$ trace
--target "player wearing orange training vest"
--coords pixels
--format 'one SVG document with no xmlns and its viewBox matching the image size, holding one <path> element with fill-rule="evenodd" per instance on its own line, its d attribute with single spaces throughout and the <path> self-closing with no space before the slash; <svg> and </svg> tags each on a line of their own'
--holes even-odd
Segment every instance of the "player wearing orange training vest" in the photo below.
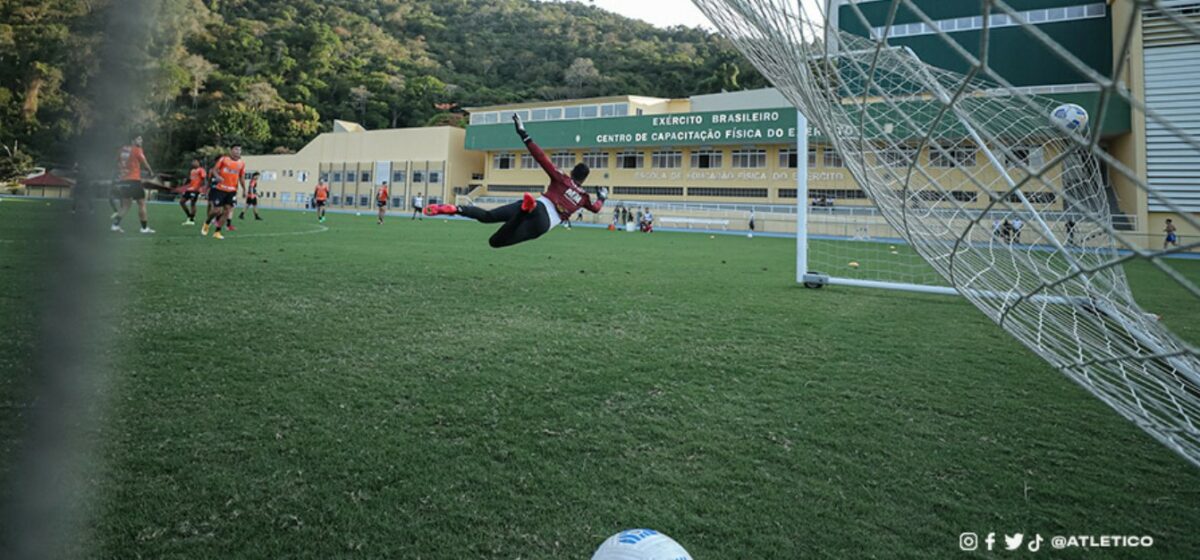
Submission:
<svg viewBox="0 0 1200 560">
<path fill-rule="evenodd" d="M 143 140 L 140 135 L 134 138 L 130 144 L 122 147 L 119 152 L 117 161 L 118 171 L 118 177 L 113 190 L 114 197 L 120 200 L 119 206 L 112 216 L 111 230 L 120 233 L 125 231 L 119 226 L 124 216 L 128 211 L 133 201 L 137 201 L 139 218 L 141 223 L 141 233 L 148 234 L 156 233 L 148 225 L 145 190 L 142 185 L 142 170 L 143 166 L 153 176 L 153 171 L 147 160 L 142 147 Z"/>
<path fill-rule="evenodd" d="M 261 221 L 263 220 L 258 211 L 258 191 L 257 191 L 260 175 L 259 171 L 252 174 L 247 190 L 245 193 L 246 207 L 252 209 L 255 221 Z M 239 219 L 245 219 L 245 208 L 239 213 Z"/>
<path fill-rule="evenodd" d="M 378 208 L 378 224 L 382 226 L 389 201 L 389 193 L 388 184 L 385 180 L 380 186 L 377 193 L 377 199 L 376 203 Z"/>
<path fill-rule="evenodd" d="M 325 222 L 325 207 L 329 198 L 330 190 L 329 186 L 323 182 L 319 182 L 314 192 L 314 203 L 317 211 L 319 222 Z"/>
<path fill-rule="evenodd" d="M 241 146 L 236 145 L 231 148 L 230 154 L 219 158 L 213 168 L 212 173 L 218 180 L 217 184 L 209 191 L 209 214 L 202 230 L 202 235 L 208 235 L 210 225 L 215 221 L 216 226 L 213 238 L 218 239 L 224 239 L 221 230 L 229 221 L 233 204 L 239 189 L 245 190 L 245 162 L 241 157 Z"/>
<path fill-rule="evenodd" d="M 180 196 L 180 205 L 184 212 L 187 218 L 182 225 L 187 226 L 195 225 L 196 206 L 201 192 L 206 182 L 207 174 L 200 161 L 194 159 L 192 162 L 192 167 L 189 174 L 189 181 Z"/>
</svg>

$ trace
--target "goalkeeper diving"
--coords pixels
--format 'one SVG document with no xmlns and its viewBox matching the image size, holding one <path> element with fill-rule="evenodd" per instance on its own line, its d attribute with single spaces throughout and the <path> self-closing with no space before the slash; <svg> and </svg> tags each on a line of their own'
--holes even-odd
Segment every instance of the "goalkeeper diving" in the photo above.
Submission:
<svg viewBox="0 0 1200 560">
<path fill-rule="evenodd" d="M 567 174 L 556 168 L 544 152 L 530 137 L 519 116 L 513 115 L 516 131 L 533 157 L 550 178 L 550 183 L 545 192 L 536 198 L 529 193 L 525 193 L 522 200 L 489 211 L 473 206 L 461 206 L 442 204 L 426 206 L 424 213 L 429 216 L 449 214 L 461 215 L 484 223 L 504 223 L 489 240 L 490 247 L 500 248 L 539 238 L 583 208 L 595 214 L 601 211 L 608 194 L 604 187 L 598 188 L 595 198 L 581 186 L 591 172 L 586 164 L 579 163 Z"/>
</svg>

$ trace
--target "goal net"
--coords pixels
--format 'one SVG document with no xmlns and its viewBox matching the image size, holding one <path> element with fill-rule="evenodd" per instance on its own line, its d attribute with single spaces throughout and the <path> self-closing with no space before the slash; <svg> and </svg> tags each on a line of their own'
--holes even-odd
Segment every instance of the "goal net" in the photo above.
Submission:
<svg viewBox="0 0 1200 560">
<path fill-rule="evenodd" d="M 1172 197 L 1100 147 L 1101 127 L 1050 116 L 1062 103 L 1011 84 L 989 65 L 989 35 L 995 27 L 1016 27 L 1089 81 L 1099 97 L 1088 110 L 1092 123 L 1101 123 L 1118 100 L 1160 134 L 1171 136 L 1187 158 L 1200 155 L 1200 141 L 1116 80 L 1097 73 L 1003 0 L 979 0 L 978 50 L 966 50 L 912 0 L 889 0 L 886 22 L 870 22 L 858 0 L 693 0 L 726 37 L 797 107 L 844 158 L 846 167 L 886 221 L 943 280 L 1030 349 L 1161 442 L 1200 467 L 1200 353 L 1136 304 L 1123 267 L 1134 260 L 1153 268 L 1189 298 L 1200 301 L 1200 289 L 1163 257 L 1200 247 L 1196 241 L 1166 248 L 1148 246 L 1127 234 L 1112 217 L 1109 180 L 1121 180 L 1190 227 L 1200 229 L 1200 223 Z M 1119 0 L 1126 8 L 1125 37 L 1119 38 L 1114 77 L 1126 74 L 1133 33 L 1143 6 L 1176 23 L 1177 32 L 1195 41 L 1200 32 L 1176 2 Z M 945 49 L 967 62 L 965 75 L 924 63 L 911 49 L 892 45 L 895 17 L 902 10 L 919 21 L 903 28 L 936 38 Z M 837 23 L 838 12 L 859 21 L 863 34 L 846 33 Z"/>
</svg>

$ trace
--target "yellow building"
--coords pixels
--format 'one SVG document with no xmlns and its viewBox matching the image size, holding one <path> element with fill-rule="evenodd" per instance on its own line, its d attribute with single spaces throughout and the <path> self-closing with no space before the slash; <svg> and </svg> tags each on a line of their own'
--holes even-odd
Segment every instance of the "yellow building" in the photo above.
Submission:
<svg viewBox="0 0 1200 560">
<path fill-rule="evenodd" d="M 331 186 L 330 208 L 338 209 L 373 208 L 376 189 L 384 182 L 389 183 L 392 207 L 398 209 L 408 208 L 413 197 L 419 193 L 432 202 L 452 200 L 455 192 L 466 192 L 483 177 L 483 155 L 464 149 L 465 130 L 453 127 L 410 128 L 369 131 L 354 123 L 336 121 L 333 132 L 322 134 L 295 154 L 246 156 L 247 172 L 260 172 L 259 192 L 263 206 L 301 208 L 307 204 L 318 182 L 323 180 Z"/>
</svg>

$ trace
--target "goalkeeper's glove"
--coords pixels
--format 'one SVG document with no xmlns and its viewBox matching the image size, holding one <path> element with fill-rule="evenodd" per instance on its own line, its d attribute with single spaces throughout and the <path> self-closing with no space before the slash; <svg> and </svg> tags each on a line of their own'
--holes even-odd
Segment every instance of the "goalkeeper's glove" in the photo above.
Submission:
<svg viewBox="0 0 1200 560">
<path fill-rule="evenodd" d="M 605 187 L 599 187 L 597 191 L 597 198 L 601 201 L 607 201 L 608 197 L 608 189 Z"/>
<path fill-rule="evenodd" d="M 519 115 L 514 114 L 512 117 L 517 132 L 523 142 L 527 142 L 531 139 L 525 128 L 522 120 Z"/>
</svg>

